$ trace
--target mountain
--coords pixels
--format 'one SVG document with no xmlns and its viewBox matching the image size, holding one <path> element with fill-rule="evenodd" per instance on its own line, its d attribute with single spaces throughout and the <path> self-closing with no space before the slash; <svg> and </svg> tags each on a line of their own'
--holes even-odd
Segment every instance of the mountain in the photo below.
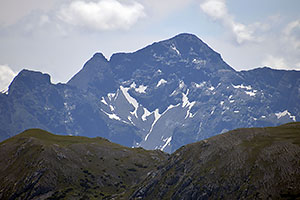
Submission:
<svg viewBox="0 0 300 200">
<path fill-rule="evenodd" d="M 134 133 L 134 127 L 130 127 L 119 122 L 119 128 L 110 123 L 114 130 L 109 130 L 108 123 L 109 119 L 106 119 L 105 115 L 101 112 L 98 99 L 94 94 L 84 92 L 74 87 L 64 84 L 51 84 L 49 75 L 27 70 L 22 70 L 15 78 L 9 87 L 8 94 L 0 94 L 0 103 L 1 109 L 0 122 L 1 126 L 0 131 L 1 135 L 1 139 L 7 138 L 27 129 L 32 128 L 39 128 L 49 130 L 55 133 L 63 134 L 86 135 L 90 137 L 102 136 L 123 144 L 129 146 L 132 144 L 131 137 Z M 126 142 L 128 140 L 131 142 Z"/>
<path fill-rule="evenodd" d="M 119 194 L 120 196 L 134 185 L 138 183 L 153 169 L 159 166 L 168 156 L 168 155 L 160 151 L 149 151 L 139 148 L 129 148 L 112 143 L 103 138 L 89 138 L 76 136 L 64 136 L 54 135 L 48 132 L 38 129 L 30 129 L 1 143 L 0 144 L 0 199 L 65 199 L 111 199 L 115 195 Z"/>
<path fill-rule="evenodd" d="M 223 60 L 220 54 L 213 50 L 195 35 L 183 33 L 167 40 L 158 42 L 132 53 L 116 53 L 108 60 L 100 53 L 96 53 L 83 67 L 80 71 L 65 84 L 52 84 L 48 75 L 27 70 L 21 71 L 11 84 L 7 94 L 0 94 L 0 135 L 2 140 L 30 128 L 41 128 L 57 134 L 71 134 L 92 137 L 99 136 L 129 147 L 142 147 L 146 149 L 159 149 L 170 153 L 175 151 L 183 145 L 201 140 L 234 129 L 244 127 L 253 127 L 274 126 L 289 122 L 300 121 L 300 71 L 275 70 L 267 67 L 244 71 L 236 71 Z"/>
<path fill-rule="evenodd" d="M 277 127 L 238 129 L 195 143 L 186 145 L 169 155 L 159 150 L 150 151 L 139 148 L 130 148 L 112 143 L 102 137 L 92 138 L 74 136 L 65 136 L 55 135 L 39 129 L 31 129 L 0 143 L 0 199 L 87 199 L 269 199 L 297 199 L 300 195 L 299 169 L 300 147 L 300 123 L 291 123 Z"/>
</svg>

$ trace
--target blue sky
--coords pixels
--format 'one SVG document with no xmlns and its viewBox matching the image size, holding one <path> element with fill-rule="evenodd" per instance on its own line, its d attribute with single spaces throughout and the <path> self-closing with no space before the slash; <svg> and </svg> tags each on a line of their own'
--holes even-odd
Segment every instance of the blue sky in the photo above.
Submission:
<svg viewBox="0 0 300 200">
<path fill-rule="evenodd" d="M 267 66 L 278 69 L 293 69 L 300 70 L 300 0 L 294 0 L 194 0 L 67 0 L 0 0 L 0 90 L 4 89 L 18 72 L 24 68 L 42 71 L 51 74 L 53 82 L 65 82 L 71 78 L 95 52 L 102 52 L 109 59 L 112 53 L 121 52 L 132 52 L 154 42 L 169 38 L 181 33 L 186 32 L 195 34 L 221 55 L 226 62 L 237 70 L 250 69 L 263 66 Z"/>
</svg>

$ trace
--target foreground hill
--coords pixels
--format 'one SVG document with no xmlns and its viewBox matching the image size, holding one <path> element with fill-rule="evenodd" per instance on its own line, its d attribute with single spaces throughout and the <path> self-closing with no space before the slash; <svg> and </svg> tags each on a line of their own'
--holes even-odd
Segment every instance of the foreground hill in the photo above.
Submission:
<svg viewBox="0 0 300 200">
<path fill-rule="evenodd" d="M 139 183 L 149 171 L 155 169 L 164 160 L 169 156 L 161 151 L 147 151 L 140 148 L 134 149 L 125 147 L 112 143 L 105 139 L 99 138 L 89 138 L 74 136 L 62 136 L 54 135 L 38 129 L 32 129 L 24 132 L 16 136 L 5 141 L 0 144 L 0 199 L 70 199 L 94 199 L 111 198 L 117 194 L 121 194 L 130 189 L 132 185 Z"/>
<path fill-rule="evenodd" d="M 293 199 L 300 198 L 300 123 L 292 123 L 273 128 L 261 128 L 239 129 L 192 144 L 187 145 L 172 154 L 163 168 L 149 175 L 137 191 L 133 194 L 132 198 L 136 199 L 140 198 L 145 199 Z"/>
<path fill-rule="evenodd" d="M 29 130 L 0 143 L 0 199 L 153 199 L 289 199 L 294 199 L 300 196 L 300 123 L 291 123 L 278 127 L 264 128 L 239 129 L 195 143 L 184 146 L 170 156 L 160 151 L 147 151 L 140 148 L 134 149 L 121 146 L 100 138 L 89 138 L 74 136 L 59 136 L 37 129 Z"/>
<path fill-rule="evenodd" d="M 132 53 L 116 53 L 108 60 L 100 53 L 96 53 L 83 67 L 80 71 L 65 84 L 52 84 L 49 75 L 24 69 L 18 74 L 10 85 L 7 93 L 0 93 L 0 140 L 4 140 L 25 130 L 32 128 L 38 128 L 58 134 L 64 133 L 83 136 L 94 137 L 100 136 L 108 139 L 113 142 L 130 147 L 142 147 L 146 149 L 159 149 L 169 153 L 176 151 L 181 146 L 217 135 L 237 128 L 275 126 L 300 120 L 300 71 L 276 70 L 264 67 L 247 71 L 236 71 L 223 60 L 220 54 L 216 52 L 195 35 L 183 33 L 164 41 L 156 42 Z"/>
</svg>

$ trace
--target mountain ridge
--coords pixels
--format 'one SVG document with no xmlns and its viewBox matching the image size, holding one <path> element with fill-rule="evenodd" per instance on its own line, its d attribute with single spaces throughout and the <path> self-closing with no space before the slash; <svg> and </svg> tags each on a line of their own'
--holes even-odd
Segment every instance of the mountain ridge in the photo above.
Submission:
<svg viewBox="0 0 300 200">
<path fill-rule="evenodd" d="M 148 149 L 162 149 L 170 154 L 183 145 L 203 139 L 230 130 L 241 127 L 273 126 L 300 120 L 300 71 L 277 70 L 265 68 L 243 71 L 236 71 L 223 60 L 220 54 L 216 52 L 196 36 L 189 34 L 180 34 L 172 38 L 149 45 L 135 52 L 114 54 L 108 61 L 101 53 L 97 53 L 85 63 L 82 69 L 65 84 L 52 84 L 38 85 L 39 81 L 12 82 L 13 87 L 19 88 L 13 93 L 22 95 L 2 94 L 0 100 L 1 107 L 0 112 L 1 135 L 2 140 L 29 128 L 41 128 L 56 133 L 71 134 L 87 136 L 101 136 L 126 146 L 141 146 Z"/>
</svg>

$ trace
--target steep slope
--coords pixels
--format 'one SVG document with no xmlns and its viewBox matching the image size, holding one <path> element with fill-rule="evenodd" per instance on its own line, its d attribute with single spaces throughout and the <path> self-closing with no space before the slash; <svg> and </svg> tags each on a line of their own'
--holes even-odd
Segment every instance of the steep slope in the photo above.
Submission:
<svg viewBox="0 0 300 200">
<path fill-rule="evenodd" d="M 131 199 L 295 199 L 300 197 L 300 123 L 292 123 L 277 127 L 265 128 L 238 129 L 215 137 L 182 147 L 170 156 L 167 163 L 162 169 L 151 173 L 138 189 L 132 195 Z"/>
<path fill-rule="evenodd" d="M 112 143 L 105 139 L 101 138 L 89 138 L 74 136 L 62 136 L 54 135 L 39 129 L 33 129 L 24 132 L 1 143 L 0 144 L 0 199 L 88 199 L 109 199 L 118 194 L 121 199 L 124 192 L 129 191 L 131 187 L 141 181 L 146 174 L 162 163 L 169 156 L 159 151 L 147 151 L 140 148 L 136 149 L 132 149 Z"/>
<path fill-rule="evenodd" d="M 29 128 L 40 128 L 59 134 L 72 134 L 92 137 L 97 136 L 104 137 L 112 141 L 129 147 L 138 146 L 148 149 L 159 149 L 169 153 L 173 152 L 183 145 L 201 140 L 236 128 L 274 126 L 289 122 L 300 121 L 300 71 L 275 70 L 268 68 L 260 68 L 252 70 L 239 72 L 230 67 L 222 58 L 220 54 L 216 52 L 196 36 L 184 33 L 163 41 L 154 43 L 133 53 L 116 53 L 108 60 L 100 53 L 96 53 L 84 66 L 67 84 L 51 84 L 49 76 L 41 73 L 24 70 L 15 79 L 11 85 L 7 94 L 0 94 L 0 139 L 5 139 Z"/>
</svg>

